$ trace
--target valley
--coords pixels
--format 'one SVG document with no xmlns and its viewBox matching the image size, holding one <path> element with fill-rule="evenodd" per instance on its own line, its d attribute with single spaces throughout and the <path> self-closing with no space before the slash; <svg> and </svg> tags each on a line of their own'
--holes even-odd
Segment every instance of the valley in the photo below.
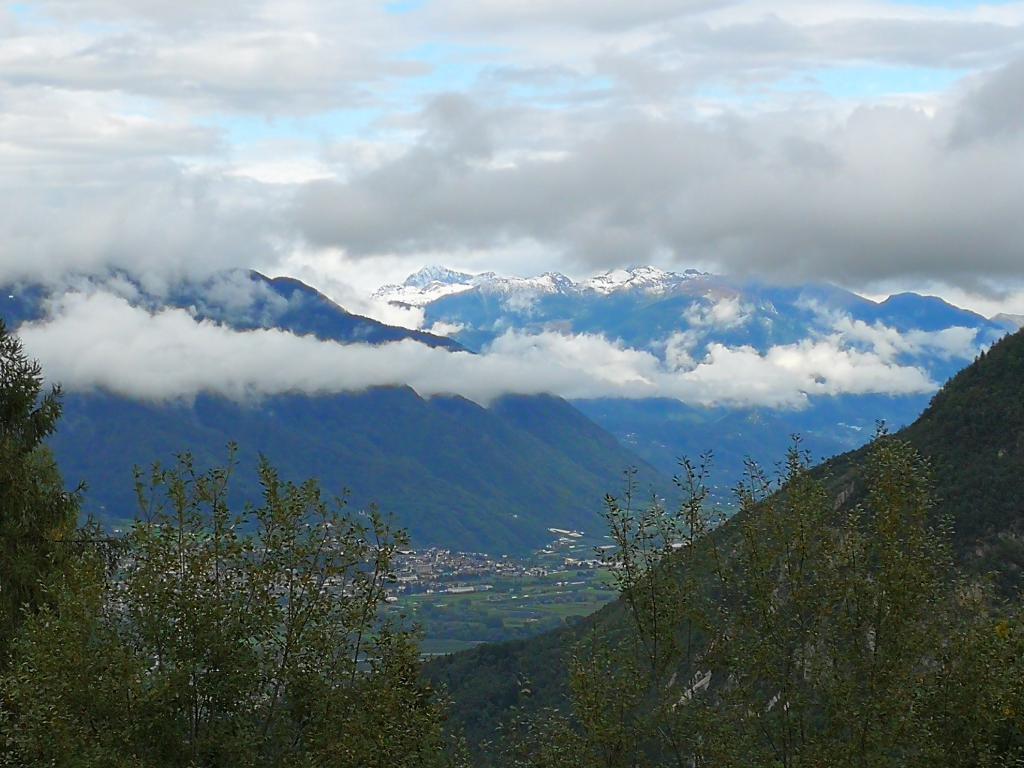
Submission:
<svg viewBox="0 0 1024 768">
<path fill-rule="evenodd" d="M 1024 768 L 1024 0 L 853 0 L 841 3 L 716 0 L 244 0 L 13 0 L 0 4 L 0 692 L 0 768 Z"/>
<path fill-rule="evenodd" d="M 543 548 L 522 559 L 506 555 L 494 558 L 482 553 L 463 553 L 435 549 L 401 552 L 395 567 L 396 579 L 390 590 L 386 615 L 417 628 L 422 637 L 421 650 L 426 657 L 462 650 L 481 644 L 527 638 L 574 623 L 617 597 L 600 552 L 609 548 L 608 537 L 564 530 L 548 532 L 556 536 Z"/>
</svg>

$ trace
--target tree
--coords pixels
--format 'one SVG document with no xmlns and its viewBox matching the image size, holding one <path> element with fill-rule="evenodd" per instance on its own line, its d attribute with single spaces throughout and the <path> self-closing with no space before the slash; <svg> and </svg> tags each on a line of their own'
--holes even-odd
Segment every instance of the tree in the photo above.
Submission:
<svg viewBox="0 0 1024 768">
<path fill-rule="evenodd" d="M 4 667 L 10 640 L 26 613 L 39 607 L 45 598 L 45 583 L 60 569 L 68 554 L 66 543 L 74 533 L 78 514 L 78 494 L 66 492 L 58 470 L 44 442 L 54 431 L 61 414 L 60 391 L 56 386 L 45 392 L 40 365 L 26 356 L 19 339 L 8 331 L 0 319 L 0 670 Z"/>
<path fill-rule="evenodd" d="M 709 726 L 704 688 L 709 670 L 709 655 L 717 646 L 711 639 L 721 624 L 720 607 L 706 588 L 706 578 L 720 569 L 719 552 L 707 533 L 720 521 L 703 508 L 709 493 L 707 482 L 711 456 L 707 454 L 696 464 L 684 459 L 676 483 L 683 497 L 677 510 L 666 509 L 657 499 L 645 507 L 637 505 L 631 476 L 621 499 L 608 495 L 605 500 L 605 517 L 614 546 L 602 554 L 626 609 L 629 631 L 620 636 L 606 636 L 595 627 L 577 648 L 571 663 L 571 680 L 577 716 L 595 745 L 599 764 L 613 768 L 646 765 L 650 759 L 650 743 L 660 744 L 669 763 L 690 766 Z"/>
<path fill-rule="evenodd" d="M 14 664 L 0 690 L 9 710 L 5 738 L 18 766 L 211 766 L 437 766 L 450 764 L 441 730 L 441 701 L 420 679 L 418 652 L 413 636 L 380 621 L 378 613 L 391 577 L 392 558 L 403 541 L 374 510 L 364 515 L 346 512 L 342 499 L 325 499 L 314 480 L 297 485 L 282 480 L 264 460 L 258 468 L 264 491 L 261 506 L 234 513 L 227 504 L 231 466 L 200 473 L 186 455 L 170 471 L 157 467 L 138 483 L 143 519 L 123 538 L 112 573 L 95 555 L 83 556 L 68 573 L 54 599 L 29 620 L 14 645 Z"/>
<path fill-rule="evenodd" d="M 613 548 L 610 558 L 622 596 L 619 632 L 593 632 L 576 648 L 572 678 L 574 728 L 551 734 L 562 746 L 536 745 L 531 752 L 539 759 L 571 750 L 609 768 L 648 766 L 766 766 L 788 768 L 819 766 L 1003 766 L 1024 758 L 1024 626 L 1019 609 L 1000 603 L 988 586 L 957 575 L 952 562 L 949 525 L 934 516 L 927 465 L 909 444 L 880 432 L 872 446 L 865 474 L 867 493 L 864 503 L 847 509 L 810 470 L 807 456 L 794 443 L 777 481 L 752 464 L 737 491 L 740 508 L 732 521 L 715 531 L 707 523 L 703 474 L 684 462 L 684 503 L 676 514 L 656 505 L 634 512 L 631 494 L 607 502 Z M 530 765 L 520 749 L 511 765 Z"/>
<path fill-rule="evenodd" d="M 924 715 L 912 698 L 935 663 L 953 607 L 952 564 L 947 529 L 932 519 L 927 465 L 909 445 L 880 433 L 872 447 L 866 472 L 867 503 L 845 512 L 836 509 L 824 485 L 810 474 L 807 458 L 795 446 L 787 456 L 781 489 L 776 490 L 757 475 L 741 491 L 740 541 L 729 579 L 732 605 L 730 639 L 722 663 L 731 677 L 720 693 L 725 720 L 732 722 L 746 751 L 735 764 L 778 765 L 784 767 L 817 765 L 856 766 L 913 765 L 916 735 Z M 765 488 L 775 491 L 765 499 Z"/>
</svg>

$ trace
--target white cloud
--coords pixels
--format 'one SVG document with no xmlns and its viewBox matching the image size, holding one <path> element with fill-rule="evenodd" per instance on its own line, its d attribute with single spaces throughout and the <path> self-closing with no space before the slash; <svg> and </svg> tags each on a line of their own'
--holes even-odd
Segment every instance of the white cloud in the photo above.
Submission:
<svg viewBox="0 0 1024 768">
<path fill-rule="evenodd" d="M 678 331 L 671 333 L 665 343 L 664 357 L 667 368 L 672 371 L 691 370 L 697 365 L 694 356 L 695 350 L 704 333 L 691 329 L 684 331 Z"/>
<path fill-rule="evenodd" d="M 235 331 L 209 321 L 198 322 L 185 310 L 167 309 L 151 312 L 110 293 L 68 293 L 53 302 L 49 319 L 20 327 L 19 332 L 30 354 L 39 359 L 50 378 L 76 391 L 100 388 L 134 398 L 157 400 L 188 399 L 203 391 L 241 400 L 288 392 L 315 395 L 359 390 L 380 385 L 409 385 L 422 395 L 459 394 L 484 404 L 503 394 L 551 393 L 571 398 L 605 397 L 673 397 L 689 403 L 801 407 L 810 395 L 881 392 L 903 394 L 933 391 L 935 385 L 922 370 L 890 361 L 875 352 L 842 348 L 835 337 L 775 347 L 762 354 L 749 347 L 730 348 L 713 343 L 704 359 L 685 371 L 664 363 L 649 352 L 627 348 L 598 336 L 505 333 L 480 355 L 434 349 L 410 340 L 377 346 L 361 344 L 343 345 L 275 330 Z"/>
<path fill-rule="evenodd" d="M 456 334 L 465 329 L 465 325 L 458 323 L 452 323 L 441 321 L 437 321 L 431 325 L 431 327 L 425 330 L 435 335 L 450 336 Z"/>
<path fill-rule="evenodd" d="M 684 315 L 688 324 L 699 328 L 726 329 L 736 328 L 743 325 L 750 319 L 753 308 L 742 304 L 738 296 L 724 296 L 717 299 L 712 296 L 707 296 L 713 303 L 709 306 L 699 303 L 692 304 L 686 311 Z"/>
<path fill-rule="evenodd" d="M 863 0 L 829 3 L 710 0 L 432 0 L 399 14 L 387 2 L 326 0 L 183 3 L 170 0 L 32 0 L 0 10 L 0 193 L 0 281 L 125 270 L 149 285 L 234 266 L 284 271 L 294 251 L 303 249 L 333 266 L 332 277 L 345 284 L 388 282 L 395 261 L 434 262 L 440 253 L 480 270 L 577 272 L 641 261 L 691 266 L 696 260 L 738 272 L 836 279 L 857 287 L 884 278 L 942 279 L 965 290 L 980 271 L 1001 278 L 1020 274 L 1018 245 L 1024 237 L 1017 198 L 1024 143 L 1020 117 L 1024 5 L 1016 3 L 954 7 Z M 905 86 L 908 67 L 937 79 L 935 85 Z M 949 71 L 968 76 L 947 88 Z M 341 265 L 331 260 L 338 249 L 350 257 Z M 393 310 L 369 307 L 380 318 Z"/>
<path fill-rule="evenodd" d="M 929 355 L 944 360 L 972 360 L 978 352 L 978 329 L 956 326 L 933 331 L 915 329 L 903 333 L 876 320 L 872 325 L 844 314 L 836 314 L 831 319 L 836 338 L 840 343 L 859 342 L 869 345 L 882 360 L 893 361 L 902 355 L 913 356 Z"/>
</svg>

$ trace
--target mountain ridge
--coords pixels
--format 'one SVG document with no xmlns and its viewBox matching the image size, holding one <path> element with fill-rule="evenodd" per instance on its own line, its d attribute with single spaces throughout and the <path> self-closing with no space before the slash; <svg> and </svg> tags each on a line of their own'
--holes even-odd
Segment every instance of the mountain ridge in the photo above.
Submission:
<svg viewBox="0 0 1024 768">
<path fill-rule="evenodd" d="M 637 290 L 652 294 L 666 293 L 692 279 L 709 275 L 690 268 L 679 274 L 648 265 L 635 265 L 625 268 L 611 269 L 578 282 L 559 272 L 547 272 L 529 277 L 501 276 L 494 272 L 486 272 L 475 274 L 457 271 L 441 266 L 427 266 L 409 276 L 403 283 L 383 285 L 373 293 L 373 298 L 413 306 L 423 306 L 443 297 L 476 289 L 487 293 L 498 294 L 513 294 L 521 292 L 555 295 L 607 294 Z"/>
<path fill-rule="evenodd" d="M 502 278 L 491 273 L 465 278 L 468 273 L 448 270 L 450 284 L 401 288 L 404 303 L 421 307 L 424 327 L 441 329 L 471 350 L 486 350 L 507 334 L 599 337 L 616 346 L 654 357 L 663 368 L 688 374 L 727 350 L 780 359 L 802 358 L 816 348 L 831 356 L 829 365 L 841 366 L 858 354 L 877 364 L 915 368 L 936 385 L 1005 333 L 1007 327 L 938 298 L 905 292 L 876 301 L 831 284 L 777 285 L 690 270 L 674 273 L 648 266 L 635 265 L 576 282 L 548 274 L 532 278 Z M 827 457 L 855 448 L 868 439 L 875 421 L 884 420 L 899 429 L 921 414 L 932 393 L 890 394 L 880 376 L 876 389 L 865 393 L 840 393 L 809 397 L 800 411 L 737 403 L 724 408 L 668 403 L 662 409 L 646 408 L 643 401 L 603 398 L 575 401 L 576 406 L 661 471 L 672 474 L 677 456 L 718 444 L 731 474 L 725 484 L 730 485 L 742 474 L 744 453 L 769 461 L 772 457 L 761 453 L 765 446 L 777 447 L 791 431 L 802 431 L 816 456 Z M 378 299 L 392 295 L 382 289 Z M 446 270 L 427 270 L 435 276 Z"/>
<path fill-rule="evenodd" d="M 99 390 L 66 392 L 63 425 L 50 444 L 70 482 L 87 482 L 84 510 L 110 525 L 126 523 L 138 512 L 132 482 L 133 467 L 173 461 L 175 451 L 192 451 L 200 467 L 221 465 L 229 442 L 240 444 L 236 502 L 260 496 L 254 473 L 257 452 L 268 456 L 288 480 L 317 475 L 331 492 L 350 491 L 350 503 L 361 509 L 375 501 L 413 535 L 415 544 L 497 553 L 524 553 L 547 543 L 549 526 L 590 529 L 599 523 L 598 504 L 608 479 L 635 465 L 649 487 L 667 491 L 670 482 L 564 400 L 546 395 L 499 398 L 486 408 L 460 397 L 423 398 L 407 386 L 391 386 L 334 395 L 281 394 L 246 403 L 202 392 L 189 401 L 152 402 Z M 182 285 L 160 298 L 137 291 L 134 304 L 154 312 L 162 306 L 187 310 L 194 319 L 221 324 L 239 331 L 271 327 L 334 342 L 382 344 L 409 339 L 458 353 L 465 348 L 450 339 L 386 324 L 350 313 L 315 289 L 298 280 L 249 272 L 224 275 L 205 285 Z M 9 288 L 0 310 L 12 326 L 46 317 L 48 292 L 40 286 Z M 120 285 L 122 294 L 132 294 L 131 285 Z"/>
</svg>

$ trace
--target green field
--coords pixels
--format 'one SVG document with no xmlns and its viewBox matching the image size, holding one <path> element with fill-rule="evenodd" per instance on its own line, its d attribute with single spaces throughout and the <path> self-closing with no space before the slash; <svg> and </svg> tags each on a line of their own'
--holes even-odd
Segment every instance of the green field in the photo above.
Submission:
<svg viewBox="0 0 1024 768">
<path fill-rule="evenodd" d="M 440 592 L 403 595 L 388 608 L 392 616 L 420 627 L 423 634 L 425 655 L 433 655 L 461 650 L 481 642 L 497 642 L 531 636 L 572 622 L 574 618 L 589 615 L 617 596 L 606 571 L 595 569 L 555 571 L 546 576 L 481 581 L 475 585 L 490 584 L 493 589 L 460 594 Z"/>
</svg>

